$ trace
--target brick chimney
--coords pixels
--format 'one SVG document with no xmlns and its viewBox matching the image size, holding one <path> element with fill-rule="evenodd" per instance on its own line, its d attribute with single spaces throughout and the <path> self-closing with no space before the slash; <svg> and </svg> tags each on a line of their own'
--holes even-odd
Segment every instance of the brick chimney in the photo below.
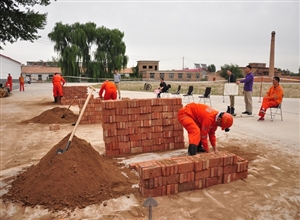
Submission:
<svg viewBox="0 0 300 220">
<path fill-rule="evenodd" d="M 274 76 L 274 65 L 275 49 L 275 33 L 276 35 L 275 31 L 272 31 L 271 35 L 271 39 L 270 54 L 269 69 L 269 76 L 273 78 Z"/>
</svg>

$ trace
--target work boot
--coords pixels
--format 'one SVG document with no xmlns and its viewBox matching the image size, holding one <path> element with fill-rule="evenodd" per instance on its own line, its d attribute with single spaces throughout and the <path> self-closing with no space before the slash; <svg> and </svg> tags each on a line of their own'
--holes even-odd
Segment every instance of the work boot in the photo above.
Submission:
<svg viewBox="0 0 300 220">
<path fill-rule="evenodd" d="M 227 106 L 227 111 L 225 112 L 230 113 L 231 109 L 230 106 Z"/>
<path fill-rule="evenodd" d="M 57 103 L 60 104 L 61 104 L 61 96 L 58 96 L 57 99 Z"/>
<path fill-rule="evenodd" d="M 57 97 L 54 97 L 54 103 L 57 103 Z"/>
<path fill-rule="evenodd" d="M 199 153 L 206 152 L 202 146 L 201 140 L 197 147 L 197 153 Z"/>
<path fill-rule="evenodd" d="M 197 151 L 197 145 L 191 144 L 190 144 L 188 148 L 188 154 L 189 156 L 196 155 Z"/>
<path fill-rule="evenodd" d="M 235 108 L 231 107 L 230 109 L 230 113 L 232 116 L 236 116 L 235 112 L 234 114 Z"/>
</svg>

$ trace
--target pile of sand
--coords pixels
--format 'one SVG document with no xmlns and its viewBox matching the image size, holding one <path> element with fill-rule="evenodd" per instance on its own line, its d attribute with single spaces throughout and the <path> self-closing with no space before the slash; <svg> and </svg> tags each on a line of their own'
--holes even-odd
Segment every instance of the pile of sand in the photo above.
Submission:
<svg viewBox="0 0 300 220">
<path fill-rule="evenodd" d="M 79 115 L 75 115 L 70 109 L 65 108 L 55 107 L 55 108 L 48 110 L 47 110 L 40 114 L 40 115 L 28 120 L 22 122 L 25 123 L 31 123 L 50 124 L 61 124 L 76 123 L 78 116 Z M 62 118 L 63 114 L 65 116 Z"/>
<path fill-rule="evenodd" d="M 107 158 L 101 155 L 87 142 L 74 136 L 68 151 L 62 154 L 57 154 L 57 149 L 64 149 L 71 134 L 69 134 L 56 145 L 42 158 L 38 164 L 32 166 L 23 173 L 17 176 L 8 192 L 2 196 L 4 201 L 20 202 L 27 206 L 41 205 L 48 209 L 53 211 L 67 209 L 83 208 L 89 205 L 101 203 L 105 200 L 119 197 L 123 195 L 128 195 L 132 193 L 138 194 L 138 189 L 131 186 L 139 182 L 139 177 L 128 168 L 121 168 L 115 159 Z"/>
</svg>

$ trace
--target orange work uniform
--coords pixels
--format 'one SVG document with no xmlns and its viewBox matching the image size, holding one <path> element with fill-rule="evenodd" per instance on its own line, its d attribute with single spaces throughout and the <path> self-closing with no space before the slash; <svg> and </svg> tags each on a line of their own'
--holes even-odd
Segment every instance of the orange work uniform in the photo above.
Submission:
<svg viewBox="0 0 300 220">
<path fill-rule="evenodd" d="M 274 85 L 270 87 L 270 88 L 264 97 L 262 103 L 260 110 L 258 115 L 262 117 L 264 117 L 267 109 L 271 107 L 276 107 L 282 102 L 283 94 L 284 94 L 283 91 L 282 87 L 279 85 L 275 87 Z"/>
<path fill-rule="evenodd" d="M 186 105 L 186 106 L 179 110 L 178 115 L 178 119 L 182 126 L 188 131 L 189 144 L 199 145 L 201 139 L 204 150 L 207 151 L 209 150 L 207 137 L 209 137 L 210 142 L 213 147 L 217 146 L 216 145 L 216 139 L 215 132 L 218 126 L 217 127 L 216 123 L 218 112 L 214 109 L 206 105 L 202 104 L 191 103 Z"/>
<path fill-rule="evenodd" d="M 25 77 L 21 76 L 19 78 L 20 87 L 20 91 L 24 91 L 24 78 Z"/>
<path fill-rule="evenodd" d="M 117 89 L 114 83 L 109 81 L 107 81 L 103 83 L 100 89 L 99 94 L 100 98 L 104 97 L 103 96 L 103 92 L 105 91 L 104 98 L 104 100 L 108 100 L 113 99 L 111 100 L 116 100 L 117 96 Z"/>
<path fill-rule="evenodd" d="M 65 81 L 63 77 L 59 74 L 55 74 L 52 79 L 53 87 L 53 96 L 56 97 L 62 97 L 63 95 L 63 91 L 62 87 L 65 83 Z"/>
<path fill-rule="evenodd" d="M 13 80 L 12 82 L 12 77 L 10 74 L 7 78 L 6 86 L 7 85 L 9 84 L 10 91 L 12 91 L 12 86 Z"/>
</svg>

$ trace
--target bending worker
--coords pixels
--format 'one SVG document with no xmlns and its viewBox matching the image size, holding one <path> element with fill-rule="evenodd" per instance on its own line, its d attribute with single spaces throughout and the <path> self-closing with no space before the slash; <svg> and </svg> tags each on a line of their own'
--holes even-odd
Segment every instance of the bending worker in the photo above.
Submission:
<svg viewBox="0 0 300 220">
<path fill-rule="evenodd" d="M 114 83 L 107 80 L 102 84 L 102 85 L 99 92 L 99 96 L 102 100 L 103 96 L 103 91 L 105 91 L 104 98 L 104 100 L 111 100 L 109 99 L 116 100 L 117 98 L 117 89 L 115 84 Z"/>
<path fill-rule="evenodd" d="M 264 96 L 260 110 L 258 114 L 261 117 L 257 120 L 259 121 L 263 121 L 266 113 L 266 110 L 271 107 L 276 107 L 280 104 L 281 104 L 283 96 L 284 93 L 282 88 L 279 83 L 280 82 L 280 78 L 276 76 L 274 77 L 273 78 L 273 86 L 271 86 L 265 96 Z"/>
<path fill-rule="evenodd" d="M 215 153 L 217 153 L 216 140 L 215 132 L 218 126 L 222 128 L 226 132 L 228 132 L 233 123 L 233 118 L 231 114 L 224 112 L 220 112 L 214 109 L 209 106 L 202 104 L 190 103 L 184 107 L 179 110 L 178 115 L 178 119 L 180 123 L 187 131 L 189 140 L 188 155 L 194 155 L 198 152 L 205 152 L 209 153 L 209 149 L 207 137 L 208 136 Z"/>
<path fill-rule="evenodd" d="M 65 83 L 65 81 L 63 77 L 58 73 L 55 73 L 52 79 L 53 86 L 53 90 L 54 102 L 56 103 L 60 103 L 61 101 L 61 97 L 63 97 L 63 91 L 62 87 Z"/>
</svg>

